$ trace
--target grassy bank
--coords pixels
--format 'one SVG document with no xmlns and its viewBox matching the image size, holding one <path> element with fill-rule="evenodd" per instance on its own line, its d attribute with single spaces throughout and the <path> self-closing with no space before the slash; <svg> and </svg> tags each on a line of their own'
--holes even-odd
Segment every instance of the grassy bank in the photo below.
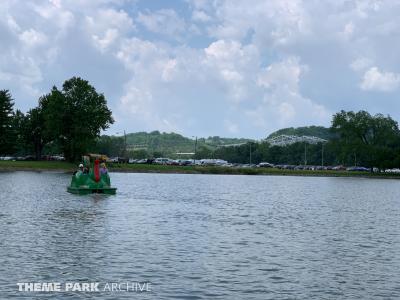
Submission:
<svg viewBox="0 0 400 300">
<path fill-rule="evenodd" d="M 23 170 L 30 171 L 47 171 L 51 170 L 58 171 L 65 171 L 67 172 L 75 170 L 77 167 L 76 165 L 71 163 L 60 161 L 0 161 L 0 171 L 11 171 L 20 170 L 25 171 Z"/>
<path fill-rule="evenodd" d="M 137 164 L 109 164 L 108 167 L 111 172 L 153 173 L 165 173 L 188 174 L 221 174 L 244 175 L 268 175 L 297 176 L 354 177 L 392 178 L 400 178 L 400 175 L 392 174 L 360 172 L 336 171 L 330 171 L 320 170 L 316 171 L 308 170 L 285 170 L 266 168 L 240 168 L 224 167 L 202 166 L 175 166 L 159 165 Z M 66 162 L 50 161 L 0 161 L 0 171 L 60 171 L 71 172 L 77 169 L 76 164 Z"/>
</svg>

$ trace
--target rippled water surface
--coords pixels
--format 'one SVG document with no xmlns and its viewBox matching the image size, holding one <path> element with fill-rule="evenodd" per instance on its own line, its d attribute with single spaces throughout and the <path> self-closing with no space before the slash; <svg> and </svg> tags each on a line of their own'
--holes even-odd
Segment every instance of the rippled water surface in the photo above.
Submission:
<svg viewBox="0 0 400 300">
<path fill-rule="evenodd" d="M 116 196 L 78 196 L 65 193 L 71 175 L 58 173 L 15 172 L 0 174 L 0 298 L 35 298 L 43 294 L 18 292 L 16 282 L 150 282 L 152 291 L 140 293 L 127 292 L 90 294 L 86 293 L 58 293 L 55 298 L 144 299 L 400 299 L 400 181 L 367 179 L 255 176 L 138 174 L 112 173 L 111 178 L 118 191 Z"/>
</svg>

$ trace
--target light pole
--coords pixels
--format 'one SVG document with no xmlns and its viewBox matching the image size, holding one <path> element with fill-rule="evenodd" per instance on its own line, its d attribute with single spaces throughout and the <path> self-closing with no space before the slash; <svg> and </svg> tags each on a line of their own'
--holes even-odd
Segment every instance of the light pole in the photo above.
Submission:
<svg viewBox="0 0 400 300">
<path fill-rule="evenodd" d="M 322 143 L 322 147 L 321 158 L 321 165 L 323 168 L 324 164 L 324 143 Z"/>
<path fill-rule="evenodd" d="M 304 148 L 304 165 L 307 165 L 307 146 L 306 148 L 307 144 L 305 141 Z"/>
<path fill-rule="evenodd" d="M 195 138 L 194 151 L 194 165 L 196 165 L 196 158 L 197 144 L 197 136 L 191 136 Z"/>
<path fill-rule="evenodd" d="M 249 144 L 249 163 L 251 166 L 252 162 L 252 156 L 251 145 L 251 141 Z"/>
</svg>

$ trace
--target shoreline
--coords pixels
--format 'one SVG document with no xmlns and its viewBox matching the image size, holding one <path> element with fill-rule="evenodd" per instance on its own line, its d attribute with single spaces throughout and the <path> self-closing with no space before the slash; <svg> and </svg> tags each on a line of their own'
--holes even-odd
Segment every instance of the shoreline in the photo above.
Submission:
<svg viewBox="0 0 400 300">
<path fill-rule="evenodd" d="M 158 165 L 136 164 L 109 164 L 108 168 L 110 173 L 141 173 L 164 174 L 200 174 L 223 175 L 248 175 L 271 176 L 292 176 L 315 177 L 338 177 L 361 178 L 392 179 L 400 179 L 400 174 L 375 173 L 344 171 L 322 170 L 286 170 L 270 168 L 237 168 L 227 167 L 205 166 L 176 166 Z M 0 172 L 26 171 L 39 172 L 54 172 L 71 173 L 76 170 L 75 164 L 65 162 L 43 161 L 0 161 Z"/>
</svg>

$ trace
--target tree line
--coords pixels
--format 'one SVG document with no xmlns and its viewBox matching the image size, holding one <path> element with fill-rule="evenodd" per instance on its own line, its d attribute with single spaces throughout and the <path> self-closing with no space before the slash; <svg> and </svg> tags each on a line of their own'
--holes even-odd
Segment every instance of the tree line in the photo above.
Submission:
<svg viewBox="0 0 400 300">
<path fill-rule="evenodd" d="M 244 143 L 240 146 L 222 147 L 210 147 L 205 143 L 198 143 L 195 159 L 210 158 L 223 159 L 233 163 L 240 163 L 244 164 L 266 162 L 277 164 L 328 166 L 329 165 L 360 166 L 372 168 L 376 167 L 382 169 L 400 167 L 400 134 L 398 123 L 389 116 L 385 116 L 381 114 L 372 115 L 365 111 L 353 112 L 340 111 L 333 116 L 330 128 L 326 128 L 314 126 L 297 128 L 290 128 L 278 131 L 279 134 L 309 135 L 316 134 L 320 137 L 329 138 L 326 143 L 313 144 L 295 143 L 284 147 L 272 146 L 266 141 Z M 123 155 L 124 141 L 122 137 L 101 136 L 97 143 L 97 148 L 100 152 L 113 156 Z M 154 151 L 150 148 L 133 151 L 127 151 L 130 158 L 150 158 L 159 157 L 184 158 L 173 154 L 168 147 Z"/>
<path fill-rule="evenodd" d="M 330 139 L 325 143 L 312 144 L 296 143 L 286 146 L 272 146 L 266 141 L 255 143 L 249 143 L 234 147 L 222 147 L 212 151 L 202 146 L 196 154 L 196 159 L 207 157 L 224 159 L 230 162 L 243 163 L 250 163 L 268 162 L 276 164 L 305 165 L 305 164 L 318 166 L 322 165 L 326 166 L 330 165 L 359 166 L 382 169 L 400 167 L 400 133 L 398 123 L 389 116 L 385 116 L 381 114 L 372 115 L 365 111 L 353 112 L 340 111 L 333 116 L 330 129 Z"/>
<path fill-rule="evenodd" d="M 24 114 L 19 110 L 14 110 L 14 102 L 9 90 L 0 90 L 0 156 L 9 155 L 21 156 L 34 154 L 36 159 L 41 159 L 43 153 L 62 154 L 68 161 L 78 161 L 83 153 L 94 152 L 114 156 L 128 156 L 134 158 L 162 157 L 172 153 L 166 140 L 163 147 L 153 147 L 153 152 L 148 149 L 128 150 L 124 137 L 100 136 L 101 131 L 107 129 L 114 121 L 104 96 L 86 81 L 77 76 L 65 81 L 61 89 L 54 86 L 49 93 L 38 98 L 38 105 Z M 194 158 L 219 158 L 234 163 L 251 163 L 268 162 L 276 164 L 311 165 L 337 165 L 375 167 L 382 169 L 387 168 L 400 167 L 400 132 L 398 123 L 389 116 L 380 114 L 372 115 L 365 111 L 341 111 L 333 115 L 330 128 L 325 130 L 321 127 L 312 126 L 308 128 L 304 127 L 297 129 L 289 128 L 292 133 L 307 133 L 310 128 L 315 132 L 321 132 L 329 138 L 328 142 L 317 144 L 297 143 L 283 147 L 273 146 L 266 141 L 248 142 L 239 146 L 211 147 L 205 142 L 198 144 Z M 172 137 L 191 148 L 185 138 L 179 135 Z M 154 131 L 151 136 L 167 138 L 171 135 L 163 135 Z M 150 135 L 145 135 L 147 142 Z M 287 129 L 281 132 L 287 133 Z"/>
<path fill-rule="evenodd" d="M 41 159 L 43 152 L 63 154 L 68 161 L 78 161 L 82 155 L 95 145 L 101 131 L 106 129 L 114 122 L 111 111 L 107 108 L 107 102 L 103 94 L 97 92 L 95 88 L 87 81 L 78 77 L 74 77 L 64 82 L 60 90 L 55 85 L 49 93 L 42 96 L 38 99 L 38 105 L 24 114 L 19 110 L 14 110 L 14 101 L 10 92 L 6 90 L 0 90 L 0 155 L 22 155 L 33 154 L 37 160 Z"/>
</svg>

